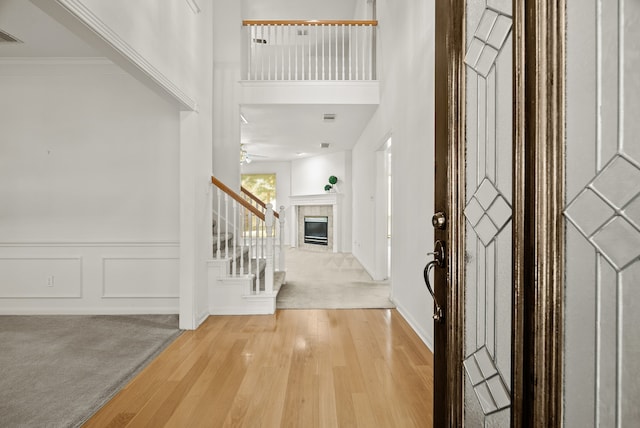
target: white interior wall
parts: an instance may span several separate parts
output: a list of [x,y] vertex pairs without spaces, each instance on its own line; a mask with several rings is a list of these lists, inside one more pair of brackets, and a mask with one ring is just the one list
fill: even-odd
[[351,252],[352,230],[352,151],[344,151],[295,160],[291,162],[291,195],[298,196],[324,194],[324,186],[328,184],[328,179],[332,174],[338,178],[336,186],[337,192],[343,195],[341,201],[341,231],[342,235],[340,252]]
[[378,67],[382,87],[380,105],[362,134],[353,150],[353,253],[370,272],[375,271],[376,255],[374,250],[375,219],[373,215],[376,202],[376,152],[385,141],[389,133],[393,132],[392,274],[391,272],[393,298],[401,313],[430,347],[433,341],[432,301],[421,278],[426,255],[433,248],[433,233],[430,221],[433,209],[434,145],[434,2],[418,0],[378,0],[377,11],[380,24],[378,31]]
[[[112,35],[122,43],[120,47],[135,53],[133,60],[146,64],[158,71],[158,77],[163,78],[193,99],[199,98],[199,83],[194,71],[200,64],[202,53],[199,49],[202,43],[200,30],[202,25],[201,15],[195,14],[186,0],[174,0],[162,2],[161,7],[155,1],[144,1],[112,0],[108,1],[96,0],[60,0],[57,1],[66,7],[72,7],[77,12],[82,11],[81,18],[91,25]],[[41,4],[44,0],[35,0]]]
[[105,62],[52,62],[28,64],[24,61],[13,63],[5,61],[0,66],[0,126],[3,135],[0,144],[0,261],[0,313],[124,313],[177,312],[179,263],[179,117],[175,108],[116,67]]
[[353,19],[353,13],[357,2],[365,2],[368,0],[325,0],[321,2],[313,0],[242,0],[243,10],[243,19],[275,19],[298,20],[312,20]]
[[[236,191],[240,191],[240,166],[239,162],[240,152],[240,98],[241,48],[241,2],[231,2],[220,0],[213,0],[213,7],[213,104],[213,174],[228,186]],[[231,158],[238,162],[230,162]]]
[[[241,174],[276,174],[276,196],[277,206],[273,208],[279,211],[281,205],[285,207],[285,223],[290,224],[291,221],[294,221],[291,214],[292,210],[289,197],[291,194],[291,162],[251,162],[253,163],[241,165]],[[290,228],[285,227],[284,232],[285,232],[284,239],[285,245],[290,245]]]

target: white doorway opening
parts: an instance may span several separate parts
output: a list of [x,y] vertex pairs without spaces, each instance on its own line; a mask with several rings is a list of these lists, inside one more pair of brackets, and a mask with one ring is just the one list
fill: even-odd
[[392,201],[393,197],[392,192],[392,139],[390,135],[376,153],[376,198],[375,221],[375,239],[376,259],[375,280],[381,280],[390,279],[391,275],[391,270],[392,254],[391,250],[392,232]]

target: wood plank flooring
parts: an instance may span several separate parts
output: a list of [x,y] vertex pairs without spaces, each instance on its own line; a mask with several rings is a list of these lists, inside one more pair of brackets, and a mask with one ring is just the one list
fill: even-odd
[[280,310],[273,316],[211,316],[197,330],[184,333],[83,426],[88,427],[336,427],[432,427],[433,377],[433,355],[395,309],[369,309],[365,310]]

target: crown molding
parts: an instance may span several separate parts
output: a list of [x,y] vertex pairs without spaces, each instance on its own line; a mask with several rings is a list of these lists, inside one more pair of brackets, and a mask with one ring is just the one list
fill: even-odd
[[167,92],[188,110],[197,110],[197,102],[189,96],[154,66],[142,55],[134,48],[119,36],[117,32],[112,29],[79,0],[56,0],[64,9],[83,23],[100,38],[110,45],[114,50],[128,60],[153,81]]

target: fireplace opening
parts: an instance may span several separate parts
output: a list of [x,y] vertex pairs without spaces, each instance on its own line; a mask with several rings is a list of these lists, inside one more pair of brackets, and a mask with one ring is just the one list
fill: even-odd
[[304,216],[304,243],[328,246],[328,216]]

